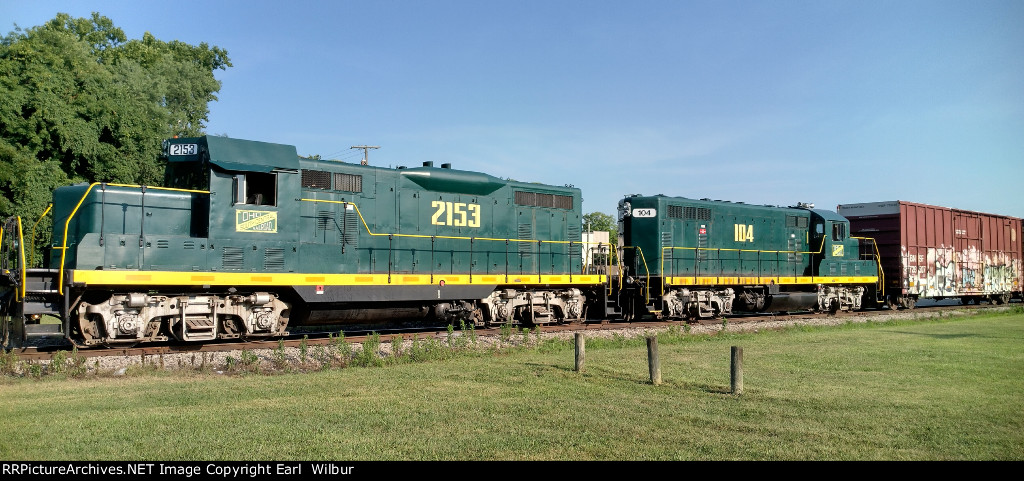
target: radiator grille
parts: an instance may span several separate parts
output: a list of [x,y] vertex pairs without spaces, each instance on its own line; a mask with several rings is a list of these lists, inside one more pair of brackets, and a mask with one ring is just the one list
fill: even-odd
[[334,176],[335,190],[339,190],[353,192],[362,192],[362,176],[350,174],[336,173]]
[[330,189],[331,177],[331,173],[326,171],[304,170],[303,169],[301,178],[302,186],[303,188],[326,189]]
[[570,196],[523,191],[515,191],[515,204],[524,206],[545,207],[550,208],[573,209],[573,198]]

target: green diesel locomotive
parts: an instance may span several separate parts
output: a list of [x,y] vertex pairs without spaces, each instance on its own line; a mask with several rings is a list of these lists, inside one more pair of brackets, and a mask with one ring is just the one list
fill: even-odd
[[614,283],[614,297],[624,318],[653,312],[664,318],[681,319],[715,318],[738,311],[753,312],[858,310],[867,303],[874,303],[880,283],[877,249],[872,239],[852,237],[848,220],[835,213],[804,204],[789,208],[677,197],[632,195],[621,200],[618,209],[623,261],[620,282]]
[[[18,345],[33,336],[61,334],[78,346],[113,346],[162,341],[211,341],[220,339],[274,337],[286,334],[290,325],[463,322],[479,325],[509,323],[530,325],[584,319],[588,304],[605,295],[606,275],[584,273],[581,237],[581,195],[579,189],[505,180],[485,174],[452,169],[449,164],[390,168],[302,158],[293,146],[209,136],[166,140],[162,148],[167,167],[164,188],[110,184],[82,184],[58,188],[53,195],[53,236],[47,268],[25,268],[23,233],[11,222],[4,231],[3,345]],[[35,323],[41,317],[61,319],[60,324]]]

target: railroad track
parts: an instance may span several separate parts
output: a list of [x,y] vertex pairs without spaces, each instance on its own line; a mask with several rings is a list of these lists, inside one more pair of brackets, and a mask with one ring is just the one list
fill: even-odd
[[[285,338],[270,340],[235,341],[218,343],[149,345],[145,347],[119,347],[78,350],[77,355],[88,359],[100,357],[149,358],[173,355],[199,355],[240,351],[274,350],[284,348],[313,348],[338,343],[339,331],[306,331],[296,332]],[[897,313],[910,317],[954,310],[981,310],[1005,307],[993,305],[957,305],[942,305],[920,306],[912,310],[893,311],[886,309],[878,309],[830,314],[807,312],[765,314],[733,315],[723,319],[712,319],[690,322],[690,326],[722,326],[812,323],[828,320],[841,322],[854,321]],[[606,320],[554,325],[540,326],[540,334],[545,335],[583,331],[649,330],[653,331],[686,324],[679,321],[651,320],[631,321],[632,322]],[[344,331],[344,342],[360,345],[376,334],[383,342],[398,339],[404,341],[436,339],[447,340],[448,329],[437,328]],[[10,351],[18,360],[48,362],[60,351],[64,357],[71,349],[67,344],[20,348]],[[498,337],[508,334],[499,327],[473,329],[473,335],[480,337]],[[455,330],[452,335],[459,336],[466,335],[467,331]]]

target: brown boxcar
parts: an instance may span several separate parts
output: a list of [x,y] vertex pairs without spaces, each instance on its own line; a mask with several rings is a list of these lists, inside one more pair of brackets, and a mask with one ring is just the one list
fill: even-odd
[[891,305],[912,308],[918,299],[929,298],[933,299],[958,298],[965,303],[976,303],[982,300],[1003,303],[1021,295],[1022,277],[1022,243],[1020,238],[1022,219],[903,201],[889,201],[839,205],[836,210],[850,221],[853,235],[876,238],[884,276],[884,299]]

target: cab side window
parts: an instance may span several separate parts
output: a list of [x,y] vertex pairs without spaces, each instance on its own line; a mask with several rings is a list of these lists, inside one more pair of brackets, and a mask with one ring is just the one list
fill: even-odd
[[271,173],[247,172],[236,174],[233,179],[233,186],[235,203],[240,204],[276,206],[276,183],[277,178],[276,174]]
[[846,237],[846,223],[836,222],[833,225],[832,241],[843,241]]

